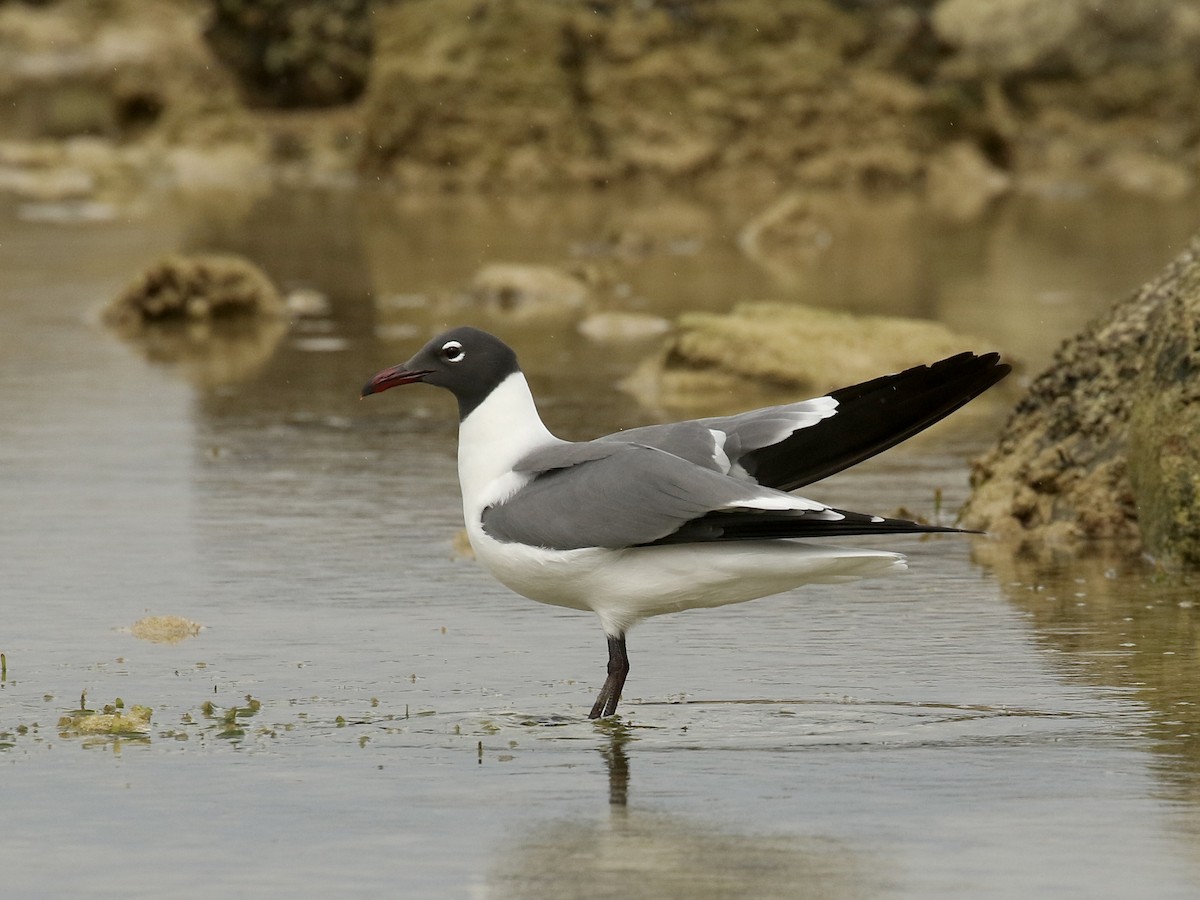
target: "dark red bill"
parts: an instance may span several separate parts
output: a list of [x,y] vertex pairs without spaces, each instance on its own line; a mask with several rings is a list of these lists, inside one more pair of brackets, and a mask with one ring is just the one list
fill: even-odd
[[416,370],[408,368],[403,364],[379,372],[374,375],[362,389],[360,397],[365,397],[369,395],[381,392],[393,387],[421,381],[430,374],[432,370]]

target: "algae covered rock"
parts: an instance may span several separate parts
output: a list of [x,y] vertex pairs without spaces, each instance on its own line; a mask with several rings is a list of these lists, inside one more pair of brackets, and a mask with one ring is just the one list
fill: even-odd
[[1145,546],[1165,558],[1191,564],[1200,563],[1200,239],[1173,266],[1168,284],[1163,284],[1147,319],[1148,337],[1146,364],[1139,385],[1137,401],[1131,412],[1129,435],[1129,473],[1138,506],[1138,517]]
[[1200,564],[1200,510],[1195,506],[1200,475],[1200,236],[1157,277],[1061,346],[1051,367],[1034,381],[1027,396],[1018,406],[995,447],[974,465],[972,495],[962,514],[964,522],[1033,549],[1049,546],[1072,548],[1096,539],[1126,550],[1145,549],[1168,560]]
[[1059,70],[1073,63],[1079,63],[1088,51],[1095,52],[1094,42],[1085,40],[1087,27],[1096,28],[1095,17],[1089,15],[1088,7],[1097,5],[1094,0],[991,0],[983,4],[976,0],[945,0],[936,9],[931,20],[937,36],[960,52],[954,63],[960,67],[1000,75]]
[[268,361],[288,332],[287,305],[269,278],[254,264],[235,255],[173,255],[159,261],[140,273],[102,312],[102,319],[150,361],[171,366],[195,384],[210,387],[240,381],[252,376]]
[[918,124],[926,106],[922,90],[885,68],[848,66],[847,59],[861,55],[866,29],[856,16],[830,2],[780,4],[767,0],[704,0],[700,2],[587,4],[536,0],[501,0],[482,6],[473,0],[410,0],[375,7],[377,47],[365,95],[363,155],[368,169],[386,171],[415,186],[590,183],[597,184],[643,176],[670,181],[698,178],[713,172],[741,172],[813,183],[918,184],[922,153],[932,141]]
[[177,644],[187,638],[198,635],[204,626],[198,623],[179,616],[148,616],[140,619],[131,626],[130,631],[134,637],[154,643]]
[[794,400],[948,356],[969,348],[981,348],[981,341],[957,334],[938,322],[897,317],[862,316],[792,304],[762,302],[741,304],[728,314],[690,313],[679,317],[677,331],[660,351],[622,385],[647,405],[694,413],[731,411],[748,405],[784,398]]
[[286,307],[278,291],[262,270],[247,260],[233,255],[212,254],[191,256],[172,255],[150,266],[132,281],[104,310],[103,317],[107,323],[118,326],[163,321],[202,320],[229,317],[254,316],[278,317],[284,314]]
[[134,705],[126,709],[123,702],[118,698],[113,704],[106,705],[102,711],[89,710],[81,704],[81,708],[61,717],[57,723],[62,737],[101,735],[144,737],[148,735],[151,725],[152,709],[142,705]]
[[205,45],[202,34],[205,11],[200,4],[161,0],[63,0],[53,3],[0,3],[0,129],[6,137],[24,139],[99,137],[123,143],[152,134],[196,142],[249,139],[254,130],[240,109],[233,83]]
[[1200,74],[1193,63],[1200,48],[1200,17],[1196,4],[1187,0],[944,0],[933,9],[928,24],[944,54],[938,70],[938,91],[947,103],[949,131],[957,131],[964,123],[991,157],[1020,172],[1076,178],[1086,172],[1133,192],[1170,197],[1179,196],[1195,183],[1196,135],[1190,124],[1200,112]]
[[213,12],[205,35],[217,56],[238,75],[244,93],[251,105],[275,107],[320,107],[345,103],[357,98],[365,84],[374,42],[369,0],[209,0]]

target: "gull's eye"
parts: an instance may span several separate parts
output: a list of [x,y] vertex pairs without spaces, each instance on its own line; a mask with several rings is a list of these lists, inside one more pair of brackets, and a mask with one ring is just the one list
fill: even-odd
[[449,362],[454,363],[462,361],[465,355],[462,345],[456,341],[449,341],[441,347],[441,354],[443,358]]

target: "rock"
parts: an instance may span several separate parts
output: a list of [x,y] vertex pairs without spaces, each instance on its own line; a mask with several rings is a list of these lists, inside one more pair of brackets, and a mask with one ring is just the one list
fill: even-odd
[[1053,69],[1065,65],[1073,51],[1085,49],[1075,46],[1082,30],[1087,24],[1088,0],[990,0],[982,3],[977,0],[944,0],[935,10],[931,20],[936,37],[957,50],[956,65],[959,69],[999,76]]
[[237,74],[244,94],[252,105],[274,107],[319,107],[348,103],[363,91],[374,43],[369,0],[208,0],[213,12],[205,36],[217,56]]
[[1193,180],[1198,140],[1188,124],[1200,117],[1200,73],[1193,64],[1200,50],[1200,9],[1186,0],[942,0],[929,17],[932,30],[945,52],[931,83],[944,104],[940,116],[949,134],[968,135],[994,159],[1002,159],[1019,174],[1072,182],[1084,178],[1165,197],[1179,196]]
[[963,521],[1031,551],[1057,547],[1070,550],[1092,540],[1129,551],[1144,549],[1170,562],[1200,564],[1200,510],[1197,506],[1200,467],[1200,235],[1161,274],[1061,346],[1051,367],[1036,378],[1005,428],[996,446],[973,465],[973,493],[963,511]]
[[1103,164],[1103,171],[1112,182],[1127,192],[1170,200],[1183,198],[1195,185],[1195,180],[1191,173],[1182,165],[1156,155],[1131,149],[1114,151]]
[[124,337],[132,339],[139,353],[152,362],[169,364],[195,385],[209,387],[242,381],[252,376],[269,360],[288,331],[287,307],[269,278],[255,265],[238,256],[215,255],[170,256],[147,268],[101,311],[102,319]]
[[227,140],[250,129],[240,111],[233,84],[202,39],[203,5],[157,0],[63,0],[49,4],[7,3],[0,5],[0,36],[5,52],[0,55],[0,132],[27,139],[98,135],[119,141],[140,138],[150,133],[192,140],[217,137]]
[[29,202],[21,204],[18,210],[18,218],[23,221],[59,224],[86,222],[107,222],[115,220],[119,213],[119,209],[111,203],[85,200],[65,200],[46,202]]
[[168,257],[149,267],[106,307],[102,315],[109,324],[123,326],[173,320],[204,320],[231,317],[280,317],[287,309],[278,291],[261,269],[241,257],[214,254],[190,256],[177,255]]
[[304,318],[326,318],[332,313],[332,304],[327,295],[317,289],[309,287],[295,289],[288,293],[285,299],[285,303],[288,313],[293,316]]
[[962,223],[973,221],[981,215],[993,201],[1011,190],[1012,180],[1008,174],[992,165],[974,143],[958,141],[949,145],[931,158],[926,171],[926,189],[929,206],[941,217],[951,222]]
[[12,193],[20,198],[40,202],[57,202],[88,197],[94,190],[95,182],[90,173],[82,169],[67,166],[51,168],[37,169],[0,166],[0,192]]
[[169,170],[172,186],[180,193],[202,202],[206,196],[227,209],[232,202],[236,208],[250,205],[256,197],[267,193],[269,186],[262,153],[254,146],[239,141],[226,144],[200,145],[183,144],[171,147],[162,154],[161,163]]
[[366,139],[363,145],[368,164],[389,169],[404,182],[473,185],[510,181],[535,185],[559,178],[565,159],[585,161],[595,154],[586,124],[575,105],[566,29],[575,11],[567,5],[515,0],[502,0],[483,15],[474,0],[413,0],[400,4],[380,5],[375,11],[378,44],[366,96]]
[[[0,190],[37,205],[69,207],[102,203],[115,209],[117,201],[130,197],[129,185],[137,154],[125,148],[119,148],[110,140],[93,137],[77,137],[62,141],[39,140],[22,141],[11,140],[0,142]],[[123,204],[127,211],[136,206],[133,201]]]
[[4,140],[0,143],[0,166],[18,168],[33,168],[42,169],[60,165],[64,161],[65,155],[63,148],[58,142],[47,140],[30,141]]
[[1145,361],[1129,423],[1128,466],[1143,542],[1152,553],[1173,563],[1200,564],[1200,239],[1195,240],[1188,252],[1177,260],[1155,289],[1154,305],[1146,323],[1148,334]]
[[770,0],[708,0],[702,3],[575,4],[532,0],[499,0],[482,8],[473,0],[409,0],[375,7],[377,48],[365,98],[364,164],[415,185],[598,184],[640,177],[676,182],[732,171],[795,182],[917,184],[928,131],[918,126],[926,95],[902,76],[881,66],[864,72],[846,61],[861,52],[865,29],[858,17],[823,1],[782,6]]
[[860,316],[809,307],[778,303],[739,304],[730,314],[691,313],[680,316],[675,333],[659,353],[640,367],[622,386],[648,406],[697,415],[731,412],[753,404],[799,399],[934,360],[981,345],[979,341],[956,334],[938,322],[882,316]]
[[349,347],[349,342],[344,338],[333,336],[324,336],[320,337],[309,337],[297,338],[291,342],[294,348],[303,352],[322,353],[341,352]]
[[[567,3],[560,0],[189,0],[11,0],[0,7],[0,136],[25,140],[102,139],[119,167],[98,158],[73,164],[95,182],[87,198],[120,205],[125,196],[172,181],[200,192],[266,175],[284,183],[348,185],[363,172],[423,191],[483,187],[490,191],[618,183],[703,185],[722,195],[765,196],[821,186],[915,191],[943,180],[975,179],[969,202],[947,206],[950,218],[971,218],[991,197],[993,172],[960,168],[979,162],[939,150],[964,140],[1025,188],[1029,179],[1076,181],[1083,174],[1135,191],[1174,198],[1194,180],[1200,145],[1193,122],[1200,120],[1200,12],[1194,0],[946,0],[665,0],[630,3]],[[84,182],[4,171],[0,180],[19,193],[76,194]],[[284,115],[247,109],[308,106]]]
[[937,39],[956,50],[950,63],[951,72],[1005,78],[1036,76],[1085,78],[1109,73],[1114,67],[1172,62],[1194,51],[1200,32],[1200,18],[1193,3],[1175,0],[990,0],[943,0],[932,13],[931,24]]
[[574,315],[582,311],[589,298],[589,289],[585,283],[571,274],[550,266],[545,266],[496,263],[484,266],[473,278],[470,289],[473,299],[498,315],[521,319],[550,316]]
[[662,317],[643,313],[621,312],[601,312],[592,315],[583,320],[578,327],[579,332],[589,339],[598,342],[627,342],[644,340],[661,336],[671,329],[670,322]]

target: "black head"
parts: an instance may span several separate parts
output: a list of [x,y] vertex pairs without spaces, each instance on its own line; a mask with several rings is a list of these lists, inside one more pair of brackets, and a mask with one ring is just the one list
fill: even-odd
[[520,369],[513,350],[491,334],[468,326],[463,326],[449,330],[434,338],[406,362],[378,373],[363,387],[361,396],[365,397],[399,385],[422,382],[442,387],[452,392],[458,401],[461,420],[470,414],[501,382]]

